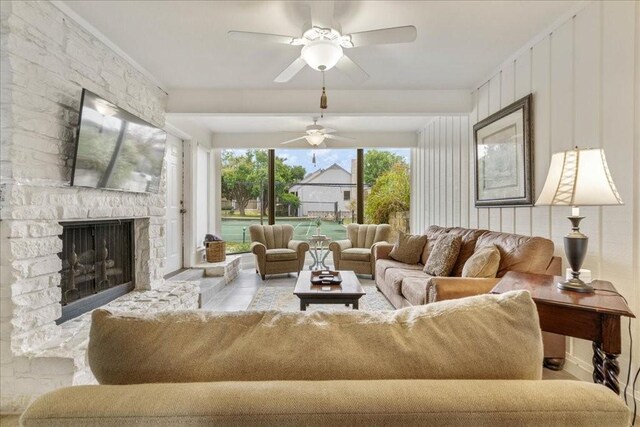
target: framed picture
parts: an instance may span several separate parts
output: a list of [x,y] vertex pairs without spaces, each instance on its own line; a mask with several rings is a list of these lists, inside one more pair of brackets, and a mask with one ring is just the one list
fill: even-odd
[[476,124],[473,128],[474,133],[475,163],[475,207],[533,206],[533,185],[532,172],[533,168],[531,112],[532,94],[529,95],[513,103]]

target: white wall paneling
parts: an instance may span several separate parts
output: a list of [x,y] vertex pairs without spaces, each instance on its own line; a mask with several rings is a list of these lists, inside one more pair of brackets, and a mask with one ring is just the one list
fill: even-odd
[[[563,237],[569,230],[569,207],[517,207],[476,209],[474,205],[473,124],[529,93],[533,93],[534,183],[536,195],[540,192],[546,177],[552,153],[577,147],[604,147],[611,172],[625,205],[606,207],[584,207],[580,210],[586,217],[581,228],[590,238],[588,254],[584,266],[592,271],[593,277],[611,281],[626,298],[636,315],[640,314],[640,168],[640,2],[609,1],[592,3],[545,35],[535,38],[528,47],[522,49],[472,92],[472,109],[468,117],[452,116],[436,118],[422,129],[423,138],[415,151],[417,160],[424,163],[427,182],[417,182],[416,187],[428,205],[426,227],[432,224],[473,227],[547,237],[554,241],[557,255],[564,256]],[[569,338],[566,370],[581,378],[591,380],[591,343]],[[624,319],[623,324],[623,354],[620,358],[621,369],[620,380],[624,382],[629,364],[629,340]],[[640,354],[640,339],[635,340],[634,354]],[[633,333],[638,336],[637,320],[633,322]],[[634,368],[639,366],[636,358]]]

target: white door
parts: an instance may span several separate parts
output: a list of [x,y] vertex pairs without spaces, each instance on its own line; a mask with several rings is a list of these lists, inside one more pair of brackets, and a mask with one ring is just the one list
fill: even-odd
[[182,171],[183,153],[183,141],[167,133],[166,167],[166,216],[167,220],[166,235],[166,254],[165,275],[174,272],[182,268],[183,264],[183,223],[182,219],[183,197],[183,175]]

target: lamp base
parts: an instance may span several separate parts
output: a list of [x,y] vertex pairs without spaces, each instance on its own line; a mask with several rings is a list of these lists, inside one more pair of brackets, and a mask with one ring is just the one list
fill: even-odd
[[577,292],[582,293],[594,293],[594,288],[584,282],[580,278],[575,277],[567,281],[558,283],[557,286],[559,289]]

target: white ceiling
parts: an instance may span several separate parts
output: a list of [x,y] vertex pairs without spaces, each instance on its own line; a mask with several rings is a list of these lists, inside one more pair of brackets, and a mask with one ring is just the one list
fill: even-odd
[[[188,124],[202,127],[214,133],[264,133],[287,132],[303,132],[307,126],[313,124],[313,116],[211,116],[207,115],[183,117],[168,115],[167,121],[176,125]],[[376,116],[328,116],[318,120],[318,123],[326,127],[335,129],[339,132],[415,132],[426,125],[432,118],[424,116],[400,117]]]
[[[226,33],[232,29],[300,36],[302,25],[308,20],[308,6],[303,2],[269,1],[104,1],[65,1],[66,5],[102,33],[159,80],[165,89],[178,88],[254,89],[259,88],[316,89],[320,82],[320,74],[307,68],[288,83],[276,84],[272,79],[298,56],[300,47],[249,43],[229,40]],[[364,47],[349,50],[348,54],[370,74],[370,80],[357,86],[335,69],[327,73],[327,87],[349,89],[470,89],[520,47],[579,3],[574,1],[341,1],[336,4],[334,17],[345,33],[402,25],[416,25],[419,37],[415,43]]]

